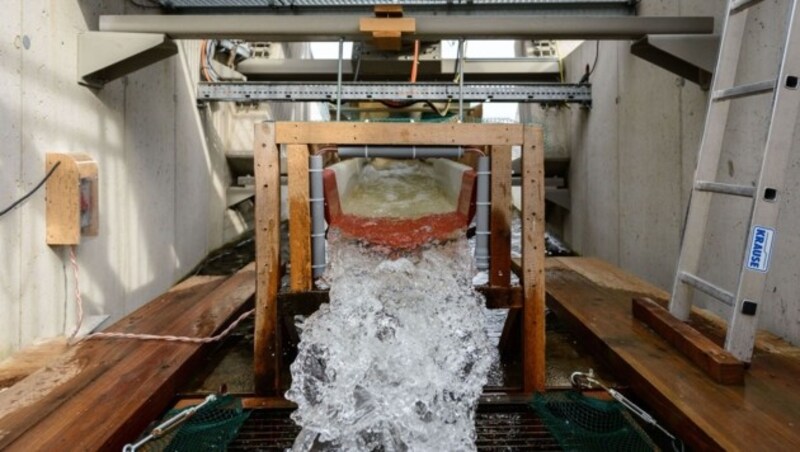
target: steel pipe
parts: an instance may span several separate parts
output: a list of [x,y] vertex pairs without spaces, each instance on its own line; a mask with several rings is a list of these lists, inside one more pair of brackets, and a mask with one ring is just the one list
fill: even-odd
[[311,225],[312,259],[312,277],[316,279],[320,277],[324,272],[326,265],[324,202],[323,175],[323,155],[313,155],[309,157],[310,195]]
[[338,155],[342,158],[352,158],[356,157],[371,158],[421,159],[426,158],[458,158],[462,157],[467,149],[460,147],[443,147],[421,146],[338,146]]
[[[669,34],[713,34],[714,17],[675,17],[663,16],[653,17],[631,16],[614,17],[592,16],[496,16],[488,20],[483,16],[416,16],[416,33],[408,35],[407,39],[414,40],[501,39],[531,40],[536,39],[589,39],[616,40],[641,38],[646,35]],[[337,41],[341,38],[354,41],[371,40],[371,35],[360,31],[358,15],[308,15],[304,16],[222,15],[104,15],[99,18],[99,31],[137,33],[163,33],[174,39],[200,39],[229,38],[283,42],[302,41]]]
[[483,156],[478,159],[477,173],[476,214],[476,239],[475,254],[476,268],[479,270],[488,270],[490,262],[489,244],[490,228],[489,230],[490,198],[490,157]]

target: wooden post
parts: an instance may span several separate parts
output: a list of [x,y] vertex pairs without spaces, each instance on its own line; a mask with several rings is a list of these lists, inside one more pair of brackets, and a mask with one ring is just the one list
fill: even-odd
[[287,145],[288,181],[289,225],[290,255],[291,270],[290,277],[292,291],[307,291],[312,289],[311,251],[310,231],[311,227],[309,195],[309,150],[307,145]]
[[545,226],[544,211],[544,145],[542,128],[532,126],[525,126],[523,133],[522,162],[522,256],[524,301],[523,314],[523,390],[527,393],[545,390],[545,281],[544,271],[545,261],[544,230]]
[[491,200],[490,273],[490,285],[506,287],[510,286],[511,266],[511,210],[512,206],[511,191],[512,182],[511,171],[511,146],[492,146],[491,151]]
[[280,281],[280,211],[280,152],[275,140],[275,125],[272,121],[255,125],[254,151],[256,186],[256,263],[257,268],[255,341],[255,387],[257,395],[265,395],[277,392],[280,388],[280,352],[277,317],[277,298]]

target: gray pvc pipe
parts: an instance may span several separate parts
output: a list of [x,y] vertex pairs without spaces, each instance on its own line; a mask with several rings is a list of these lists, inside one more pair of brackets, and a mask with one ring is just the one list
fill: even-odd
[[312,259],[312,277],[315,278],[322,276],[326,266],[325,233],[324,204],[323,173],[323,156],[319,155],[313,155],[309,157],[310,195],[311,225]]
[[463,156],[465,151],[463,147],[442,147],[420,146],[341,146],[337,148],[339,156],[343,158],[358,157],[371,158],[375,157],[382,158],[414,159],[421,158],[459,158]]
[[478,159],[477,174],[476,220],[476,243],[475,252],[476,268],[479,270],[485,270],[489,269],[490,258],[489,247],[489,241],[490,231],[489,227],[490,199],[490,157],[483,156]]

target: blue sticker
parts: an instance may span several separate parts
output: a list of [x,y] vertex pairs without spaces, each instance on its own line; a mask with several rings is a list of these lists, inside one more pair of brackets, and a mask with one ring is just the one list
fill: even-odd
[[749,270],[765,273],[768,271],[769,267],[772,248],[775,233],[774,229],[768,228],[761,226],[756,226],[753,228],[752,241],[749,250],[746,266]]

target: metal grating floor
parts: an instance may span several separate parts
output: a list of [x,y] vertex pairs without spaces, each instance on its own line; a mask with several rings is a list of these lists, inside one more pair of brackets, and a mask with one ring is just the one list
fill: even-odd
[[[408,12],[425,13],[447,12],[445,13],[480,11],[486,13],[503,13],[528,12],[558,14],[596,14],[629,15],[633,14],[636,1],[632,0],[402,0],[402,5]],[[190,10],[201,13],[205,10],[229,11],[251,11],[256,10],[269,13],[289,12],[293,14],[302,13],[351,13],[355,11],[370,12],[375,5],[394,5],[399,3],[395,0],[158,0],[164,9],[185,11]]]
[[[537,416],[526,405],[513,404],[509,405],[481,406],[476,416],[477,446],[479,451],[507,451],[511,450],[556,451],[561,450],[558,444]],[[229,452],[250,451],[281,451],[291,447],[295,437],[300,430],[289,417],[291,410],[254,410],[241,428],[238,436],[228,447]]]

